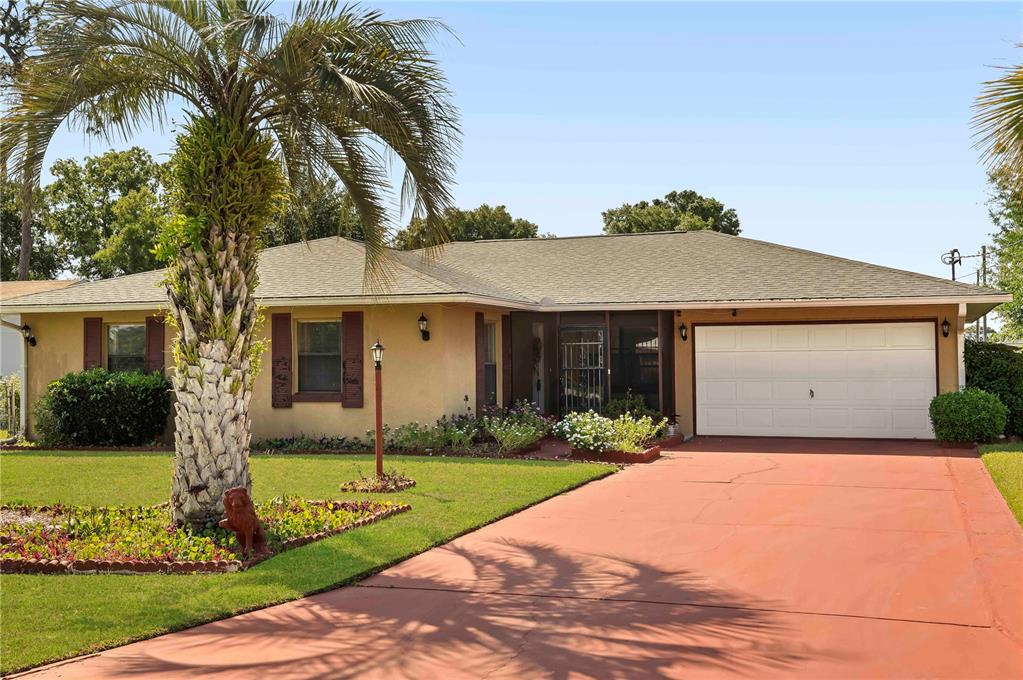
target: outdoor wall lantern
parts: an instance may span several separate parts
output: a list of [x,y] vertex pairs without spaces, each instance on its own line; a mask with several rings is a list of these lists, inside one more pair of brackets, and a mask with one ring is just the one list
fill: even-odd
[[950,324],[948,320],[944,319],[941,324],[941,330],[942,334],[945,338],[949,337],[950,329]]
[[430,333],[428,329],[428,320],[425,314],[421,314],[418,320],[418,325],[423,341],[428,341],[430,338]]
[[683,342],[687,341],[688,335],[688,328],[684,322],[680,324],[678,329],[679,331],[680,337]]
[[28,343],[31,346],[36,346],[37,342],[36,338],[31,334],[31,329],[29,325],[25,324],[26,325],[21,326],[20,331],[23,337]]

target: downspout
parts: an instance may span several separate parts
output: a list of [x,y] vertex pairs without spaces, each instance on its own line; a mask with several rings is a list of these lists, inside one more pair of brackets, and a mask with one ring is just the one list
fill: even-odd
[[957,332],[958,372],[958,385],[960,390],[964,389],[966,385],[965,354],[965,330],[967,307],[966,303],[960,303],[958,307],[958,317],[956,327]]

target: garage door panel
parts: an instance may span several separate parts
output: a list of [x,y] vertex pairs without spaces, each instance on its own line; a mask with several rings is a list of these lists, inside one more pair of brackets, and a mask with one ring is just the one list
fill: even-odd
[[714,381],[706,384],[704,391],[704,398],[707,403],[721,403],[734,404],[737,400],[737,383],[733,381]]
[[774,391],[774,384],[770,381],[761,381],[744,381],[740,383],[740,398],[744,403],[757,402],[764,402],[769,403],[773,399]]
[[850,424],[850,410],[846,408],[825,408],[815,407],[812,411],[812,423],[814,427],[847,430]]
[[729,328],[700,326],[694,334],[696,357],[697,432],[701,434],[780,436],[932,437],[927,409],[936,388],[934,324],[930,322],[776,325]]
[[734,354],[734,360],[732,366],[734,375],[740,375],[746,378],[770,378],[773,376],[772,361],[772,354],[769,352],[758,352],[753,351]]
[[811,377],[810,365],[808,353],[804,351],[798,351],[788,352],[783,351],[765,356],[772,368],[772,378],[807,378]]
[[907,324],[905,325],[891,325],[886,328],[886,339],[888,347],[908,347],[924,349],[934,349],[935,345],[934,329],[932,324]]
[[768,350],[773,349],[773,335],[771,327],[763,326],[742,326],[738,333],[738,348],[751,350],[762,349]]
[[773,398],[776,401],[795,401],[802,402],[808,399],[810,388],[809,382],[805,381],[778,381],[774,383]]

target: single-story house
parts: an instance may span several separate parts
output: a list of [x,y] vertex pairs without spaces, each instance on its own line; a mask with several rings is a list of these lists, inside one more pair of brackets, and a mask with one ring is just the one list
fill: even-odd
[[[1011,296],[996,290],[711,231],[451,243],[433,257],[420,251],[390,253],[385,280],[366,286],[363,245],[338,237],[266,249],[260,256],[258,299],[265,308],[265,336],[271,342],[250,403],[254,438],[295,435],[363,435],[374,425],[373,364],[368,348],[378,338],[385,348],[382,373],[385,421],[393,425],[530,399],[549,414],[597,408],[630,391],[678,422],[681,432],[708,435],[804,436],[930,438],[928,403],[936,393],[958,390],[964,383],[963,328]],[[52,379],[97,364],[116,370],[165,368],[171,340],[162,320],[161,270],[23,296],[4,304],[4,313],[19,313],[38,343],[27,349],[27,396],[33,403]]]

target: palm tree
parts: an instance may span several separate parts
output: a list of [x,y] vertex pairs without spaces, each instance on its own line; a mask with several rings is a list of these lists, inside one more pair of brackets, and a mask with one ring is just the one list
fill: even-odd
[[163,124],[171,100],[183,101],[187,112],[173,155],[175,219],[157,248],[168,260],[169,321],[174,325],[175,459],[171,504],[174,520],[198,526],[220,519],[225,489],[251,485],[247,459],[250,440],[249,401],[263,346],[253,335],[261,320],[255,302],[258,235],[295,189],[336,176],[344,185],[362,218],[369,274],[379,273],[389,224],[385,205],[390,189],[387,160],[396,155],[406,168],[399,196],[412,217],[427,222],[435,244],[445,237],[440,215],[450,203],[449,189],[459,137],[457,117],[444,76],[426,45],[444,26],[429,20],[386,20],[380,13],[318,0],[296,4],[290,20],[274,16],[265,0],[47,0],[36,57],[29,61],[19,84],[20,104],[5,117],[0,150],[13,169],[39,174],[44,147],[64,121],[99,136],[126,135],[146,124]]
[[978,135],[978,145],[989,161],[996,165],[1009,168],[1016,176],[1023,175],[1023,63],[1003,69],[1003,75],[998,79],[984,83],[982,93],[978,96],[975,107],[974,126]]

